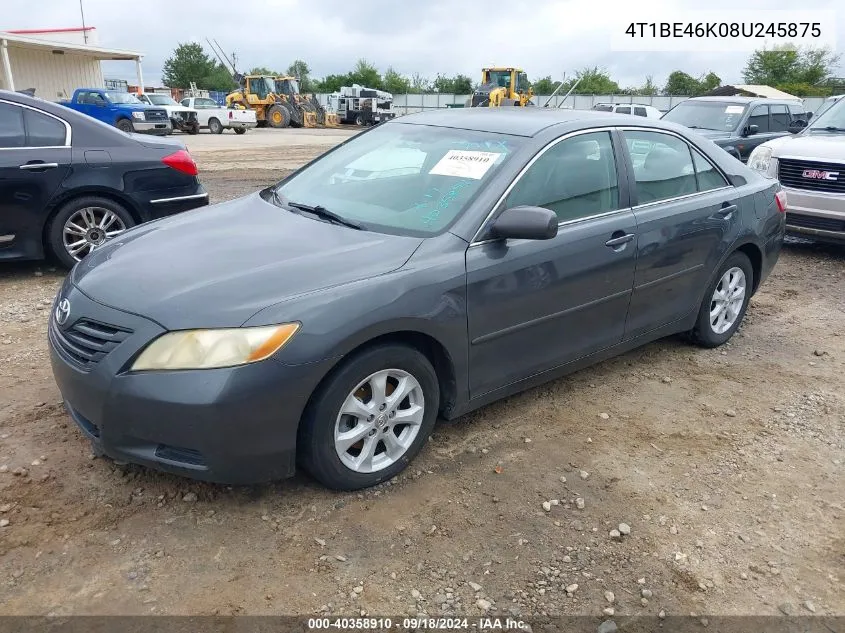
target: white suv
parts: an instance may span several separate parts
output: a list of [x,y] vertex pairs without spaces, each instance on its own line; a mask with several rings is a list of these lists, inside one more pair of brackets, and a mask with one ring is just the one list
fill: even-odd
[[661,118],[662,114],[658,109],[648,105],[629,103],[596,103],[592,109],[596,111],[611,112],[622,114],[631,114],[644,117],[657,119]]

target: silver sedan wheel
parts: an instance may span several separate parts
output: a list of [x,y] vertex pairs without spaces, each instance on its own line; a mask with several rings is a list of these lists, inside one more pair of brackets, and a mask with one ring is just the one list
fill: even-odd
[[738,267],[732,267],[723,274],[713,293],[710,306],[710,324],[714,333],[722,334],[731,328],[736,323],[745,300],[746,292],[746,277],[742,269]]
[[69,255],[78,261],[110,239],[120,234],[126,230],[125,224],[117,214],[107,209],[100,207],[85,207],[72,214],[65,223],[63,229],[63,242],[65,249]]
[[343,464],[352,471],[363,473],[373,473],[389,467],[402,457],[409,449],[418,435],[424,418],[425,406],[422,387],[415,377],[401,369],[388,369],[374,373],[358,384],[346,398],[336,420],[334,435],[335,449]]

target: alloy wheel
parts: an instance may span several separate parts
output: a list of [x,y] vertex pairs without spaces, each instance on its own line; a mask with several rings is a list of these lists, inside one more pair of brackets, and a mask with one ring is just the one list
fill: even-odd
[[69,255],[78,261],[110,239],[126,231],[126,226],[122,219],[113,211],[100,207],[85,207],[71,214],[64,224],[62,234],[64,247]]
[[732,267],[725,272],[716,286],[710,304],[710,324],[714,333],[722,334],[730,329],[736,322],[741,312],[745,300],[747,283],[745,274],[740,267]]

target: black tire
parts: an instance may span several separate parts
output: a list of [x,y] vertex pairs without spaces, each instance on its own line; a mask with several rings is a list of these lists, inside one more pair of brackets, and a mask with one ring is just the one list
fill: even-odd
[[[754,283],[754,272],[750,261],[744,253],[737,251],[730,255],[718,269],[707,289],[701,304],[696,324],[690,333],[692,340],[701,347],[714,348],[720,346],[729,340],[738,329],[746,313]],[[723,276],[734,267],[743,272],[745,279],[745,289],[744,298],[740,309],[731,327],[720,333],[714,330],[711,320],[711,310],[716,307],[713,298],[717,288],[722,282]]]
[[220,121],[216,118],[212,117],[214,118],[209,119],[208,125],[209,131],[213,134],[222,134],[224,128]]
[[64,225],[71,216],[78,211],[87,207],[97,207],[109,210],[118,216],[127,230],[137,224],[126,207],[110,199],[97,196],[83,196],[69,201],[62,205],[50,221],[47,230],[47,248],[63,267],[71,268],[78,262],[65,247],[63,239]]
[[195,135],[199,133],[199,124],[196,124],[191,126],[187,129],[187,133],[190,135]]
[[360,127],[363,127],[365,124],[363,114],[360,113],[356,115],[355,120],[355,124]]
[[[302,421],[298,441],[298,457],[303,468],[326,487],[337,490],[355,490],[369,487],[390,479],[402,471],[419,452],[432,432],[438,413],[440,396],[438,379],[434,368],[425,356],[413,348],[397,344],[386,344],[366,350],[351,357],[332,373],[314,395]],[[356,472],[342,462],[335,448],[334,437],[335,424],[344,401],[357,385],[374,373],[386,369],[398,369],[412,375],[420,385],[424,400],[423,419],[416,437],[403,455],[387,467],[372,473]]]
[[120,130],[127,133],[134,133],[134,125],[130,120],[126,119],[121,119],[116,122],[116,127]]
[[291,120],[291,115],[289,110],[283,104],[277,104],[270,107],[267,111],[266,117],[268,124],[270,127],[279,129],[289,127]]
[[234,128],[234,132],[239,135],[241,135],[245,133],[246,132],[246,128]]

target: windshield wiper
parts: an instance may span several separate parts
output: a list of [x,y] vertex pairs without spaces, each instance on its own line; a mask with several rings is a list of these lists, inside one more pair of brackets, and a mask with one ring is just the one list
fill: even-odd
[[713,128],[706,127],[700,126],[693,125],[689,126],[686,126],[692,129],[701,129],[713,131],[720,131],[720,130]]
[[833,126],[825,126],[827,127],[815,128],[811,128],[811,131],[819,130],[829,132],[845,132],[845,128],[841,127]]
[[[358,230],[363,230],[363,226],[356,222],[345,218],[319,205],[313,206],[295,202],[285,201],[286,206],[310,213],[324,219],[336,224],[341,225]],[[274,193],[278,198],[278,193]]]

